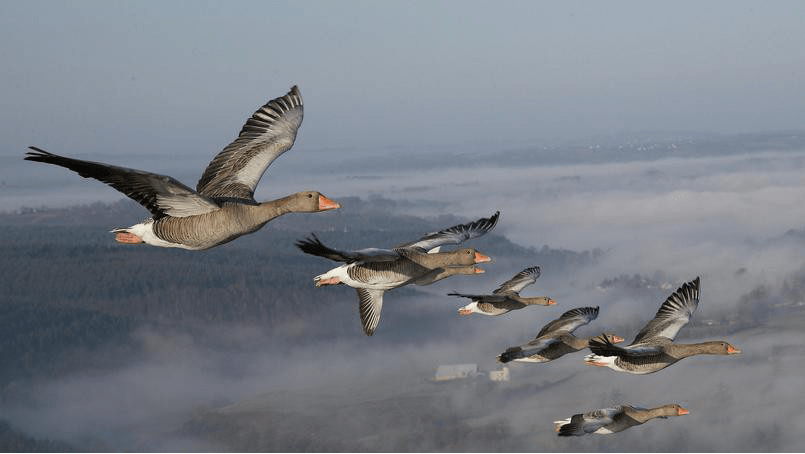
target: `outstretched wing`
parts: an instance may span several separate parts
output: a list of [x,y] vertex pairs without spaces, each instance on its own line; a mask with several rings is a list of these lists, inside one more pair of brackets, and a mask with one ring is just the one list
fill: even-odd
[[503,283],[500,287],[492,292],[495,293],[520,292],[523,288],[536,282],[542,271],[538,265],[533,267],[527,268],[517,274],[509,280]]
[[357,288],[359,300],[359,311],[364,333],[369,336],[373,334],[379,322],[383,303],[384,290]]
[[247,121],[240,132],[238,138],[228,145],[211,161],[198,182],[197,189],[199,193],[212,197],[228,197],[249,199],[253,198],[254,190],[267,167],[278,157],[292,147],[303,118],[303,101],[297,86],[293,86],[287,95],[271,100],[255,112]]
[[81,176],[87,178],[93,178],[109,185],[144,206],[156,219],[168,215],[176,217],[181,217],[202,214],[219,209],[219,205],[214,200],[197,193],[177,180],[171,177],[148,172],[90,161],[81,160],[60,156],[35,147],[31,146],[32,152],[27,152],[25,160],[48,163],[64,167],[76,172]]
[[661,338],[653,338],[655,342],[647,343],[635,343],[628,346],[622,347],[615,345],[603,334],[589,340],[589,349],[596,355],[607,357],[619,357],[623,358],[655,355],[663,353],[666,346],[671,340]]
[[689,321],[699,302],[700,278],[696,277],[693,281],[685,283],[665,300],[652,320],[639,331],[632,344],[636,344],[653,338],[664,337],[673,340],[681,328]]
[[489,303],[497,303],[505,301],[507,297],[500,295],[493,295],[471,294],[466,294],[454,292],[446,294],[449,296],[455,296],[460,297],[469,298],[475,301]]
[[623,411],[622,407],[617,407],[600,409],[581,414],[576,414],[566,420],[560,421],[554,421],[557,426],[556,430],[559,436],[579,436],[594,432],[600,428],[613,422],[615,416]]
[[392,261],[401,257],[396,252],[391,250],[370,248],[353,251],[339,251],[326,246],[321,242],[315,234],[311,234],[308,238],[296,242],[295,245],[305,253],[322,257],[341,262],[352,263],[365,260],[370,261]]
[[599,307],[587,307],[575,308],[565,312],[559,318],[552,321],[545,325],[536,336],[536,339],[550,333],[555,333],[561,331],[571,332],[579,327],[587,324],[598,317]]
[[399,247],[419,248],[428,251],[434,248],[449,244],[459,244],[466,240],[484,235],[495,227],[499,217],[499,210],[495,214],[488,218],[482,218],[476,221],[447,228],[440,231],[427,234],[416,241],[398,246]]

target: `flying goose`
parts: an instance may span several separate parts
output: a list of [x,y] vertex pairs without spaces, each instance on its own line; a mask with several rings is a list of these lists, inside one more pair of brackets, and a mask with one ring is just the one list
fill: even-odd
[[623,405],[614,407],[595,410],[585,413],[576,414],[569,418],[554,422],[555,430],[559,436],[580,436],[592,433],[601,434],[610,434],[622,431],[634,426],[639,425],[656,418],[666,418],[670,416],[677,416],[689,414],[689,410],[684,408],[677,404],[668,404],[656,408],[648,409],[627,405]]
[[724,341],[713,341],[691,344],[674,344],[673,340],[681,328],[688,323],[699,302],[700,278],[698,277],[692,281],[685,283],[664,301],[654,318],[643,327],[630,345],[623,347],[616,346],[606,339],[591,339],[589,348],[593,353],[585,357],[585,364],[610,368],[616,371],[634,374],[646,374],[656,372],[686,357],[703,354],[728,355],[742,353],[739,349]]
[[[572,309],[564,313],[558,318],[548,323],[540,330],[535,339],[525,344],[507,349],[497,357],[498,362],[505,363],[512,361],[525,362],[546,362],[551,361],[569,353],[575,352],[588,347],[589,337],[575,337],[572,332],[579,327],[587,324],[598,317],[599,307],[595,307],[584,307]],[[624,338],[611,334],[605,334],[610,341],[614,343],[622,342]]]
[[483,235],[495,227],[499,216],[497,211],[493,216],[428,234],[414,242],[407,243],[392,249],[371,248],[352,251],[339,251],[325,246],[315,234],[295,243],[303,252],[345,263],[313,278],[316,287],[342,284],[355,288],[358,294],[360,318],[365,335],[372,336],[379,322],[385,292],[408,284],[427,285],[455,274],[464,274],[484,272],[473,265],[491,261],[489,257],[471,248],[440,252],[441,245],[456,244]]
[[267,167],[283,153],[291,148],[303,118],[303,102],[298,88],[294,85],[286,95],[269,101],[248,119],[235,140],[227,146],[211,161],[199,180],[195,191],[172,177],[138,170],[60,156],[32,146],[24,159],[62,166],[74,171],[83,177],[96,179],[109,185],[141,204],[151,212],[152,217],[131,227],[114,229],[117,242],[129,244],[147,243],[154,246],[204,250],[230,241],[242,235],[255,232],[272,219],[289,212],[317,212],[339,208],[340,204],[315,191],[300,192],[272,201],[259,203],[254,200],[254,190]]
[[540,266],[534,266],[523,270],[509,280],[505,282],[490,295],[480,295],[456,293],[448,293],[449,296],[454,296],[470,298],[473,302],[458,309],[459,315],[469,315],[476,313],[495,316],[504,314],[514,310],[523,308],[529,305],[544,305],[548,306],[557,304],[554,300],[546,296],[530,297],[522,297],[518,294],[523,288],[534,283],[540,275],[541,271]]

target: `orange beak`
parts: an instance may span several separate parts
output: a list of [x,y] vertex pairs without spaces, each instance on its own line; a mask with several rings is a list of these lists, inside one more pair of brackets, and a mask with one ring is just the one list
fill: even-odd
[[475,263],[479,263],[490,262],[491,258],[476,251],[474,261]]
[[737,354],[741,353],[741,350],[736,348],[731,345],[728,345],[727,349],[727,353],[730,354]]
[[678,410],[678,415],[685,415],[690,413],[691,412],[687,409],[680,407]]
[[319,211],[331,210],[336,209],[341,207],[339,203],[332,200],[322,195],[319,195]]
[[460,315],[471,315],[472,313],[472,311],[467,309],[462,309],[464,308],[458,310],[458,311]]
[[556,305],[557,303],[556,301],[552,299],[548,299],[547,305],[549,306]]
[[613,336],[613,343],[619,343],[624,341],[625,339],[621,337],[614,335]]
[[480,268],[475,268],[474,273],[476,274],[480,274],[485,273],[485,270]]

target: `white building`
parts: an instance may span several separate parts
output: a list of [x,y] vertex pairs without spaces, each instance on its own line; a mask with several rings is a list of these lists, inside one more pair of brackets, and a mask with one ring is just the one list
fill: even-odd
[[477,364],[464,364],[442,365],[438,366],[434,377],[434,381],[445,381],[473,377],[479,374]]
[[510,376],[509,369],[507,366],[503,366],[500,370],[492,371],[489,372],[489,380],[497,382],[510,382]]

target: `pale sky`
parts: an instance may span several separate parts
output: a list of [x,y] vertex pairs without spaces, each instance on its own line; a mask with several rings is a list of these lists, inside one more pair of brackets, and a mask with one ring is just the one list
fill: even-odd
[[105,1],[0,1],[0,130],[5,156],[23,153],[32,144],[66,155],[91,153],[138,154],[200,153],[209,158],[235,137],[246,118],[268,99],[284,94],[291,85],[298,84],[305,100],[305,120],[296,145],[310,149],[487,144],[491,148],[537,145],[544,141],[644,130],[731,133],[802,128],[805,111],[805,3],[794,1],[645,2],[641,1],[483,2],[432,1],[396,2],[349,1],[118,2]]

